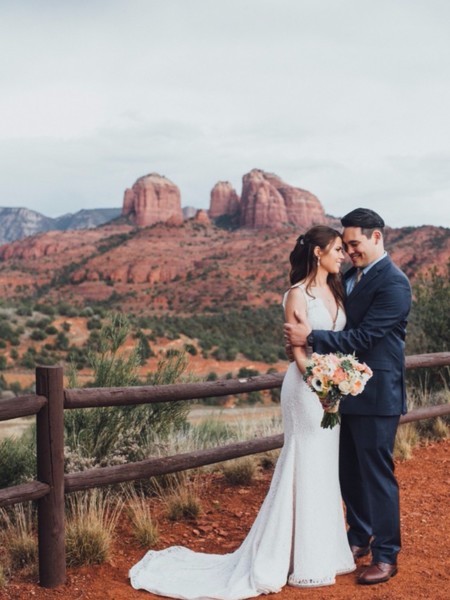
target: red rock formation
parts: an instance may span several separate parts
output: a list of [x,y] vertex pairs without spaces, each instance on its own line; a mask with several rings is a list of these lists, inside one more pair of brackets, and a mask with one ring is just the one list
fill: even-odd
[[235,190],[229,182],[218,182],[211,191],[210,198],[209,218],[214,219],[223,215],[231,215],[237,212],[240,200]]
[[204,225],[210,225],[211,221],[206,210],[201,210],[201,209],[196,212],[196,213],[193,219],[194,222],[200,223]]
[[254,168],[251,172],[243,176],[243,183],[241,201],[241,205],[240,226],[251,228],[279,227],[288,223],[288,217],[285,204],[283,197],[272,183],[268,180],[265,172]]
[[250,173],[244,175],[241,202],[241,208],[240,225],[249,228],[279,228],[288,223],[298,227],[307,228],[315,224],[323,224],[327,222],[324,210],[319,200],[311,193],[287,184],[277,176],[254,168]]
[[122,216],[127,217],[139,227],[146,227],[154,224],[158,222],[166,222],[170,220],[171,224],[181,224],[183,221],[180,192],[177,186],[165,177],[152,173],[138,179],[131,189],[125,190],[123,203]]

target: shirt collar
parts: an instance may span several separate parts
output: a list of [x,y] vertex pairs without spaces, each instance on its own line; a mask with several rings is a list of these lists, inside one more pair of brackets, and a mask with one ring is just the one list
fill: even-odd
[[382,256],[365,266],[362,270],[363,274],[365,275],[370,269],[387,256],[387,252],[385,251]]

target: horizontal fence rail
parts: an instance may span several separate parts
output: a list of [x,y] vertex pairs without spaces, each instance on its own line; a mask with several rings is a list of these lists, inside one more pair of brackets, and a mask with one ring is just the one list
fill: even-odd
[[44,396],[40,396],[34,394],[26,395],[16,398],[0,399],[0,421],[8,420],[21,417],[30,416],[37,414],[43,406],[47,404],[47,398]]
[[[64,409],[124,406],[161,402],[187,401],[210,397],[219,397],[277,388],[283,384],[284,372],[233,380],[221,380],[210,382],[118,388],[99,388],[63,389],[63,369],[59,367],[36,367],[36,387],[37,393],[11,399],[0,400],[0,421],[21,417],[36,415],[37,425],[37,481],[10,487],[0,490],[0,507],[27,501],[38,500],[39,574],[41,586],[51,588],[65,583],[64,494],[99,487],[152,477],[204,466],[236,458],[281,448],[285,437],[281,434],[172,456],[156,457],[123,465],[89,469],[84,471],[64,475]],[[406,356],[406,369],[450,366],[450,352]],[[450,414],[450,404],[416,409],[401,417],[400,424],[442,416]]]
[[[199,399],[209,397],[217,397],[278,388],[282,385],[285,373],[277,373],[238,379],[220,380],[208,382],[116,388],[81,388],[65,389],[64,394],[65,398],[64,407],[68,409],[96,407],[105,407],[129,405]],[[445,366],[450,365],[450,352],[427,354],[408,356],[405,361],[407,369]]]

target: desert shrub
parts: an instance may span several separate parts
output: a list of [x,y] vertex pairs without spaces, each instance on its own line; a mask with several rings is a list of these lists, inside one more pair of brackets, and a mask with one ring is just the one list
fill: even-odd
[[90,330],[101,329],[102,327],[102,323],[100,319],[96,316],[93,317],[89,319],[88,319],[86,324],[89,331]]
[[18,306],[16,310],[16,314],[20,316],[31,316],[33,312],[33,309],[31,305],[24,303],[22,303],[22,304]]
[[35,348],[31,347],[29,347],[22,356],[21,360],[20,361],[20,365],[28,369],[34,369],[37,363],[36,360],[37,352]]
[[75,346],[70,346],[67,353],[66,357],[66,361],[71,365],[75,365],[76,369],[80,370],[84,368],[88,365],[88,361],[87,352],[84,348],[82,348]]
[[48,334],[44,331],[37,329],[36,329],[31,332],[30,337],[32,340],[39,341],[46,339],[47,335]]
[[57,332],[55,343],[55,348],[61,350],[68,350],[69,346],[69,340],[67,336],[66,336],[64,332],[60,331],[61,332]]
[[36,464],[35,442],[31,434],[25,433],[19,439],[11,438],[6,438],[0,442],[0,488],[16,485],[32,480],[36,474]]
[[0,321],[0,338],[1,340],[10,341],[16,338],[17,337],[17,333],[15,329],[13,328],[9,322],[3,319],[1,320]]
[[185,344],[184,346],[184,350],[193,356],[195,356],[198,354],[197,349],[193,344]]
[[155,355],[151,348],[147,336],[141,331],[139,331],[136,336],[139,342],[137,351],[138,351],[140,357],[140,361],[141,365],[144,365],[148,359]]
[[50,304],[42,303],[38,303],[34,305],[34,310],[41,313],[52,317],[55,315],[56,311],[54,306]]
[[5,370],[7,367],[7,360],[6,356],[2,355],[0,355],[0,370]]
[[245,458],[237,459],[225,463],[222,467],[222,471],[226,481],[228,484],[237,486],[244,485],[250,485],[255,477],[256,469],[255,460],[251,457],[243,457]]
[[62,316],[74,317],[78,315],[78,309],[67,302],[61,302],[57,305],[56,309],[57,313]]
[[[166,436],[173,430],[185,424],[188,405],[185,401],[175,403],[160,403],[131,406],[96,408],[65,411],[65,420],[66,442],[69,450],[83,459],[87,457],[93,459],[95,464],[106,465],[145,458],[151,436]],[[130,323],[122,313],[111,314],[100,331],[98,349],[89,351],[88,358],[94,374],[92,387],[121,387],[141,385],[137,372],[140,362],[140,356],[136,349],[126,355],[121,349],[130,332]],[[157,371],[147,376],[147,383],[151,385],[173,383],[180,377],[187,365],[185,356],[178,356],[159,363]]]

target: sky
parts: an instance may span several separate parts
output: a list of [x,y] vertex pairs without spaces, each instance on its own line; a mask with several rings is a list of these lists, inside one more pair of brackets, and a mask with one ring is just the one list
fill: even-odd
[[41,0],[0,1],[0,206],[23,206],[52,217],[91,208],[121,208],[124,190],[146,173],[164,174],[180,188],[182,205],[208,209],[211,189],[219,181],[230,181],[240,194],[243,175],[256,167],[276,174],[289,184],[311,191],[320,199],[327,213],[338,217],[360,205],[379,211],[389,226],[450,225],[450,2],[444,0]]

